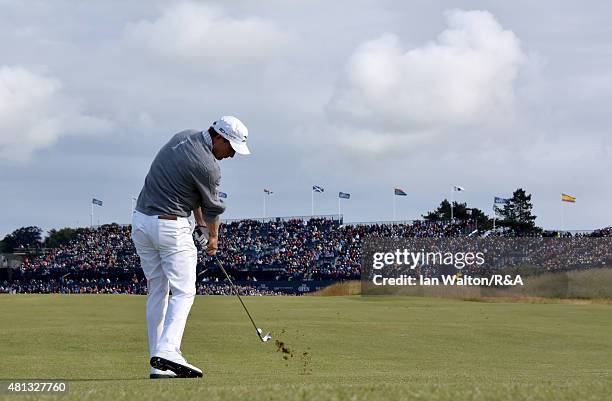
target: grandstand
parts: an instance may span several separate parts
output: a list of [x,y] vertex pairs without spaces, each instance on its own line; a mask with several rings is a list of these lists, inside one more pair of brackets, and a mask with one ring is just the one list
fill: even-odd
[[[304,216],[257,219],[225,220],[222,226],[218,256],[224,263],[244,295],[299,294],[317,290],[339,281],[360,279],[361,274],[362,245],[365,237],[410,238],[439,238],[467,236],[475,232],[474,224],[467,220],[429,222],[425,221],[358,223],[344,224],[341,215],[324,216]],[[71,241],[56,248],[45,249],[36,254],[26,255],[20,265],[13,269],[3,269],[7,272],[0,278],[0,292],[19,293],[113,293],[146,294],[146,282],[130,237],[131,229],[129,225],[110,224],[97,227],[79,229]],[[200,251],[198,255],[197,294],[230,294],[229,288],[222,275],[208,257]],[[611,236],[612,228],[595,231],[576,235]]]

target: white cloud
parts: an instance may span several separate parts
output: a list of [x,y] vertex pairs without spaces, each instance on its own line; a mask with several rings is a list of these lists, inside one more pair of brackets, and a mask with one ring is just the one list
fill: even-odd
[[484,11],[469,11],[453,10],[444,13],[448,28],[439,34],[436,40],[419,47],[405,50],[397,35],[387,33],[378,38],[364,43],[355,50],[327,108],[328,114],[332,119],[355,126],[363,126],[405,134],[420,133],[424,130],[441,130],[448,127],[479,124],[505,119],[511,114],[514,97],[513,86],[526,57],[522,51],[519,40],[513,32],[503,28],[491,13]]
[[157,19],[152,21],[142,20],[128,25],[126,29],[126,37],[133,44],[144,47],[151,54],[165,60],[220,72],[224,72],[238,64],[250,63],[255,61],[266,62],[273,56],[287,47],[291,39],[291,35],[278,28],[275,24],[261,18],[251,17],[241,19],[233,18],[223,14],[220,10],[209,5],[192,2],[182,2],[165,8]]
[[34,151],[53,145],[62,135],[75,135],[97,133],[107,131],[111,125],[108,121],[80,113],[78,102],[62,93],[62,83],[56,78],[50,77],[32,72],[22,67],[14,66],[1,66],[0,71],[0,159],[18,160],[23,161],[28,159]]

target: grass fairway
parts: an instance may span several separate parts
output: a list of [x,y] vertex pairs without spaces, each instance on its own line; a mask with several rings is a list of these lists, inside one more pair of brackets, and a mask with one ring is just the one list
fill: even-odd
[[246,297],[245,301],[258,323],[290,348],[294,357],[278,352],[274,343],[260,343],[235,297],[197,297],[185,333],[183,351],[188,359],[205,370],[205,379],[149,380],[144,309],[146,298],[141,296],[83,295],[0,296],[0,356],[0,379],[62,378],[70,381],[69,395],[59,396],[0,396],[0,399],[123,400],[436,400],[460,401],[535,400],[612,400],[612,305],[533,304],[468,302],[455,300],[399,297]]

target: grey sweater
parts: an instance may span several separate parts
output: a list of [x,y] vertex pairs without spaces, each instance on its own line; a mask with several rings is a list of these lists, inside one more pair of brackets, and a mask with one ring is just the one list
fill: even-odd
[[206,141],[203,135],[208,135],[207,131],[185,130],[174,135],[170,141],[162,147],[152,163],[137,201],[136,210],[147,215],[154,215],[169,214],[187,218],[196,207],[201,206],[203,214],[209,219],[213,219],[225,211],[225,207],[218,197],[218,187],[221,179],[219,166],[212,152],[211,140]]

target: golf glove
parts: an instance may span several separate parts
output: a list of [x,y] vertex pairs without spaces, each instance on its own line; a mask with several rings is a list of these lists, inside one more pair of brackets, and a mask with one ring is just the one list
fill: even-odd
[[194,231],[194,237],[197,243],[199,243],[202,248],[205,249],[208,243],[209,237],[209,232],[207,228],[207,227],[197,225]]

